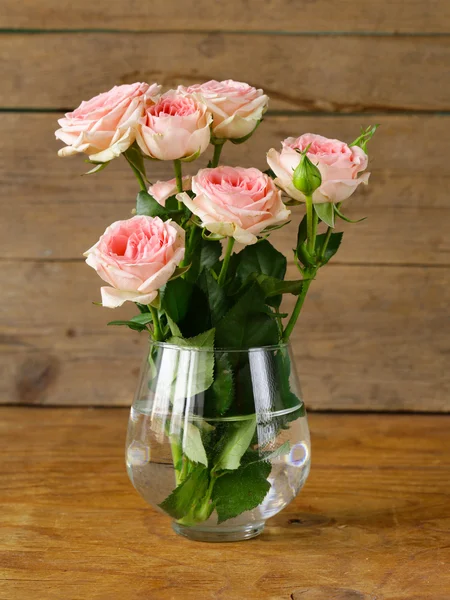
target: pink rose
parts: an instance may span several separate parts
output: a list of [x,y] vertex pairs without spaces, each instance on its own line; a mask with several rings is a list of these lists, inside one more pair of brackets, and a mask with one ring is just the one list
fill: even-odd
[[[166,181],[158,181],[154,184],[149,187],[148,192],[160,205],[164,206],[168,198],[176,194],[178,190],[177,189],[176,178]],[[183,190],[186,191],[191,189],[191,176],[185,176],[182,178],[183,182]]]
[[307,155],[314,165],[317,165],[322,177],[322,185],[313,193],[313,203],[339,203],[351,196],[357,187],[362,183],[367,184],[370,173],[359,174],[368,166],[368,155],[358,146],[350,147],[343,142],[313,134],[304,134],[296,139],[288,138],[282,142],[282,149],[281,154],[272,148],[267,155],[267,160],[270,167],[276,175],[275,183],[289,196],[295,200],[305,203],[305,196],[293,185],[293,174],[300,161],[301,157],[297,150],[303,151],[310,145]]
[[131,85],[116,86],[109,91],[96,96],[88,101],[83,101],[75,111],[68,113],[57,122],[62,127],[55,132],[56,137],[68,145],[58,151],[59,156],[69,156],[78,153],[90,154],[89,158],[97,162],[107,162],[117,157],[131,146],[135,140],[137,123],[144,113],[145,107],[153,104],[159,98],[160,86],[156,84],[150,86],[145,83],[136,83]]
[[203,227],[211,232],[224,236],[228,236],[243,244],[249,245],[257,242],[257,235],[267,228],[284,222],[288,220],[290,212],[281,201],[281,194],[270,177],[255,168],[246,168],[222,166],[217,168],[200,170],[197,175],[192,178],[192,190],[195,194],[195,198],[191,199],[187,193],[178,194],[176,198],[181,201],[196,215],[201,219]]
[[172,90],[163,95],[155,105],[148,108],[141,119],[137,134],[137,141],[143,153],[153,158],[161,160],[172,160],[179,159],[192,160],[207,149],[210,141],[210,125],[212,117],[205,104],[191,95],[183,95]]
[[262,89],[257,89],[245,83],[228,80],[220,82],[213,80],[205,83],[193,85],[187,88],[178,88],[189,93],[194,93],[202,97],[213,115],[213,133],[216,138],[227,139],[239,139],[251,134],[258,124],[267,108],[268,104],[268,97],[264,94]]
[[158,291],[171,277],[184,256],[185,248],[184,243],[185,231],[173,221],[162,221],[159,217],[135,216],[130,219],[113,223],[105,232],[94,246],[84,254],[87,258],[86,263],[95,269],[102,279],[113,287],[101,287],[103,306],[113,308],[120,306],[126,301],[130,301],[149,304],[156,298]]

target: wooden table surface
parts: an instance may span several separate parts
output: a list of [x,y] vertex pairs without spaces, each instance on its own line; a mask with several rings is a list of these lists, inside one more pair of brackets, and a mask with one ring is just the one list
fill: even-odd
[[313,450],[313,469],[303,492],[286,510],[270,520],[262,537],[250,541],[230,544],[194,543],[173,534],[169,519],[148,508],[128,481],[124,465],[124,443],[128,411],[124,409],[50,408],[0,408],[1,445],[1,477],[0,600],[358,600],[450,600],[450,467],[449,434],[450,416],[396,415],[310,414]]

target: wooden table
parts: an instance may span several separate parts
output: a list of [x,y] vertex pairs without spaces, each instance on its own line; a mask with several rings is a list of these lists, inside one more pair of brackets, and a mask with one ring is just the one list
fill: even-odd
[[191,542],[174,535],[168,519],[147,507],[128,481],[124,466],[123,450],[127,419],[126,409],[1,408],[1,544],[0,600],[365,600],[450,600],[450,505],[449,416],[398,415],[310,414],[313,449],[313,468],[306,487],[296,501],[269,522],[262,537],[247,542],[217,545]]

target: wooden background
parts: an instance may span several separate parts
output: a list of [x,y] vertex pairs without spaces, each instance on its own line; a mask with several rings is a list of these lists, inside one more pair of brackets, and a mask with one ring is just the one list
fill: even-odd
[[[0,253],[2,279],[0,384],[2,403],[48,405],[129,405],[145,340],[136,333],[105,327],[108,320],[130,313],[130,307],[110,312],[89,303],[99,299],[100,280],[83,262],[82,253],[96,241],[107,225],[130,214],[137,187],[123,159],[93,178],[79,177],[87,169],[81,158],[59,160],[53,134],[58,116],[91,96],[118,83],[155,80],[167,87],[227,77],[246,81],[266,91],[273,98],[265,122],[246,146],[226,146],[225,161],[265,168],[265,151],[287,136],[311,131],[352,141],[362,125],[378,122],[382,126],[370,147],[372,183],[348,201],[349,215],[370,217],[364,223],[347,227],[343,248],[313,286],[293,342],[308,408],[337,410],[450,411],[448,310],[450,297],[449,185],[450,181],[450,3],[446,0],[378,0],[356,4],[348,0],[194,1],[97,0],[2,0],[0,4],[0,134],[2,201]],[[294,242],[295,226],[276,235],[278,247],[288,253]],[[153,180],[170,177],[169,165],[154,163]]]

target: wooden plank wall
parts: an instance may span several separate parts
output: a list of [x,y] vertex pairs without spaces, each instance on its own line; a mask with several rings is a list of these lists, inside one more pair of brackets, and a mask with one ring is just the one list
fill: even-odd
[[[0,229],[0,257],[2,269],[0,401],[4,403],[59,405],[129,405],[145,340],[137,334],[104,326],[113,314],[89,303],[99,298],[97,275],[84,265],[81,256],[111,221],[129,216],[137,188],[123,160],[92,178],[80,177],[86,166],[81,159],[58,159],[53,134],[57,118],[66,110],[118,82],[157,81],[166,86],[232,77],[264,88],[273,99],[266,120],[250,142],[242,147],[227,146],[223,156],[228,163],[265,167],[265,151],[285,137],[311,131],[351,141],[362,124],[381,123],[381,128],[370,148],[372,183],[348,203],[350,216],[369,216],[366,222],[348,227],[342,251],[314,284],[293,342],[308,407],[319,410],[450,411],[448,362],[450,339],[448,320],[450,293],[449,191],[450,121],[450,3],[446,0],[377,0],[356,5],[348,0],[304,2],[286,0],[211,2],[91,0],[3,0],[0,7],[0,136],[2,201]],[[289,253],[295,234],[295,224],[273,236],[280,248]],[[154,162],[152,179],[169,178],[169,165]],[[131,313],[129,307],[114,311],[114,318]]]

